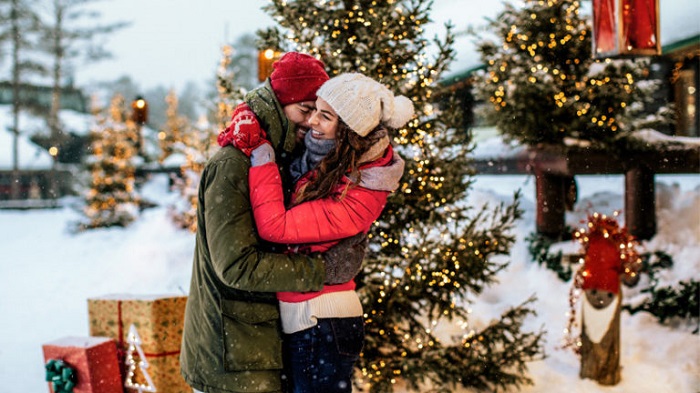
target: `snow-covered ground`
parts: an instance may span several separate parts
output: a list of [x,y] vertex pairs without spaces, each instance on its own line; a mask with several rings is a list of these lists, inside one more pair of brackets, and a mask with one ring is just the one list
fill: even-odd
[[[70,223],[80,216],[70,207],[51,210],[20,211],[0,210],[0,314],[2,318],[0,344],[0,393],[46,392],[41,344],[66,336],[88,336],[87,298],[114,293],[148,294],[187,293],[194,242],[193,234],[174,228],[167,215],[167,205],[177,196],[168,192],[167,179],[160,174],[144,185],[143,195],[161,205],[148,210],[128,229],[102,229],[76,234],[69,232]],[[538,295],[537,316],[527,321],[529,330],[547,329],[546,360],[530,363],[530,374],[536,385],[520,390],[524,392],[660,392],[691,393],[700,390],[700,341],[689,326],[660,326],[651,315],[622,313],[622,382],[614,387],[600,387],[594,381],[578,379],[579,361],[571,351],[558,350],[567,318],[569,284],[559,281],[553,272],[531,262],[523,239],[534,230],[534,178],[530,176],[478,176],[467,202],[476,205],[510,199],[514,190],[522,189],[525,214],[516,229],[518,241],[512,251],[512,263],[500,276],[500,283],[486,290],[473,305],[471,326],[477,328],[508,307],[520,303],[533,294]],[[696,277],[700,267],[700,175],[670,176],[657,177],[658,235],[644,246],[649,250],[664,250],[674,257],[676,266],[661,278],[668,283]],[[587,212],[590,205],[597,211],[608,213],[622,208],[624,180],[621,176],[579,176],[580,213],[568,216],[566,220],[574,224]]]

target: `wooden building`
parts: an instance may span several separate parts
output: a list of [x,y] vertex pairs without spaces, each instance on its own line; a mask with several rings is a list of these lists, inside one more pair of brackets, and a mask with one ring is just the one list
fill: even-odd
[[[12,126],[11,106],[14,100],[12,85],[8,82],[0,82],[0,104],[3,108],[0,112],[0,125],[7,129],[0,130],[0,150],[0,208],[26,208],[54,206],[56,198],[72,193],[72,174],[68,167],[60,163],[72,161],[63,157],[80,157],[85,148],[84,135],[73,135],[69,129],[67,143],[58,158],[58,163],[54,164],[54,158],[49,155],[47,143],[42,144],[41,136],[31,134],[33,129],[21,129],[18,143],[19,155],[18,153],[19,168],[14,169],[13,152],[14,137],[9,131]],[[20,127],[36,127],[26,123],[27,117],[40,119],[40,115],[27,115],[33,113],[47,113],[51,105],[52,91],[51,87],[22,84],[19,97],[22,108]],[[71,87],[63,87],[61,98],[61,108],[84,114],[88,113],[87,102],[81,90]],[[73,162],[79,162],[79,158]]]

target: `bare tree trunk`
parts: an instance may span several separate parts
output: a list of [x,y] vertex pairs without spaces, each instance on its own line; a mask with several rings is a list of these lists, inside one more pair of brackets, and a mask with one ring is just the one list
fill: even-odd
[[[62,65],[64,53],[62,34],[63,34],[63,14],[64,8],[59,0],[54,0],[55,24],[53,36],[54,63],[52,73],[52,79],[53,81],[51,106],[48,121],[51,134],[52,145],[58,148],[63,138],[62,132],[59,121],[59,114],[61,102],[61,87]],[[57,160],[54,157],[54,162]]]
[[11,185],[11,199],[19,199],[20,189],[19,162],[19,153],[18,148],[19,134],[19,130],[20,92],[20,70],[19,59],[20,41],[18,6],[19,8],[18,0],[13,0],[11,13],[12,33],[12,40],[13,44],[12,55],[12,62],[13,66],[12,73],[13,120],[12,123],[13,143],[12,147],[13,157],[13,164],[12,169],[13,173]]
[[63,142],[63,131],[60,125],[59,113],[61,104],[61,86],[62,66],[64,54],[63,41],[63,28],[64,6],[60,0],[54,0],[55,23],[53,36],[54,62],[52,77],[53,80],[51,105],[48,123],[51,133],[52,146],[57,149],[54,154],[49,186],[49,194],[53,200],[57,197],[56,168],[61,146]]

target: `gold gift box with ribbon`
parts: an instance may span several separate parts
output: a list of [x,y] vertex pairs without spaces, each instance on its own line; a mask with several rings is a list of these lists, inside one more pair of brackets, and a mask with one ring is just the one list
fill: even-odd
[[145,358],[148,368],[144,370],[152,382],[156,392],[173,393],[188,393],[192,391],[181,376],[179,360],[184,321],[184,316],[187,297],[180,295],[129,295],[115,294],[88,298],[89,330],[91,336],[101,336],[110,337],[116,340],[122,368],[122,378],[125,383],[127,393],[135,390],[127,387],[132,384],[144,384],[143,375],[133,377],[128,374],[129,366],[127,357],[129,350],[128,334],[133,323],[140,339],[140,347]]

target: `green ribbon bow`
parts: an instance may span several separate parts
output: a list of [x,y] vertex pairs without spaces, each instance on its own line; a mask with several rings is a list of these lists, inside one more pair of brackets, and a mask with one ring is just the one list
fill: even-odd
[[53,391],[55,393],[73,393],[73,389],[76,384],[76,375],[74,370],[68,364],[61,360],[55,359],[50,359],[45,366],[46,370],[46,381],[51,382]]

